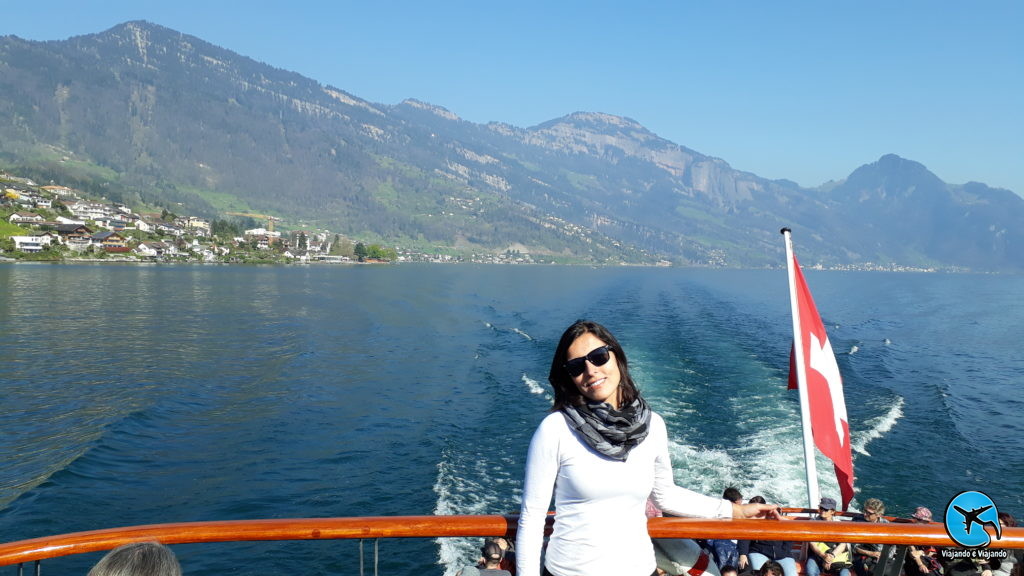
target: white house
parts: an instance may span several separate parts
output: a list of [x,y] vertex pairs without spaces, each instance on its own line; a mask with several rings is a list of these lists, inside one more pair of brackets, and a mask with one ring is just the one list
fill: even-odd
[[144,256],[160,256],[173,254],[177,253],[176,247],[171,243],[157,242],[141,242],[134,250],[137,254]]
[[21,223],[32,224],[40,223],[46,220],[41,215],[30,212],[15,212],[9,217],[9,222],[13,224],[19,224]]
[[39,252],[43,250],[52,243],[53,237],[47,233],[43,235],[25,236],[11,236],[11,239],[14,241],[16,250],[24,252]]
[[156,231],[171,235],[178,237],[182,236],[185,232],[181,228],[172,224],[161,222],[156,224]]
[[270,231],[266,229],[262,228],[255,228],[255,229],[244,230],[244,235],[248,237],[255,236],[262,236],[275,239],[280,238],[281,234],[279,231]]
[[99,220],[109,215],[111,210],[109,206],[102,204],[78,201],[69,205],[68,208],[76,217],[88,220]]

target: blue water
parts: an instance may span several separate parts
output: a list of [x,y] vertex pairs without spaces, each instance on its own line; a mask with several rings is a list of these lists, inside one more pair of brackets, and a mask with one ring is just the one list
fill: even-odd
[[[714,495],[730,484],[788,506],[806,504],[797,397],[785,388],[791,325],[785,271],[413,265],[294,267],[0,264],[0,400],[6,408],[0,419],[0,540],[9,541],[67,532],[150,523],[224,519],[516,512],[528,439],[551,403],[545,377],[555,343],[564,327],[581,316],[598,320],[618,334],[644,394],[667,420],[678,483]],[[961,490],[980,489],[1017,517],[1023,514],[1024,425],[1021,409],[1024,277],[808,271],[806,276],[830,335],[844,379],[855,452],[858,498],[881,497],[897,515],[923,504],[938,512]],[[359,574],[356,542],[281,542],[174,546],[187,574]],[[472,558],[479,539],[381,541],[382,574],[448,574]],[[44,574],[84,574],[100,553],[43,562]],[[823,494],[837,494],[829,463],[817,460]]]

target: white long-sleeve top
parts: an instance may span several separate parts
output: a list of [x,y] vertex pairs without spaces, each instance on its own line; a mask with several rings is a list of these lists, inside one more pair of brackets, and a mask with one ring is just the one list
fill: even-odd
[[673,479],[665,423],[659,415],[652,414],[648,435],[642,443],[632,449],[624,463],[601,456],[577,437],[561,412],[552,412],[541,422],[530,443],[516,548],[517,576],[536,576],[540,574],[544,524],[553,492],[556,513],[553,531],[546,550],[545,565],[554,576],[650,576],[656,564],[652,543],[647,531],[646,502],[650,495],[663,511],[672,515],[714,518],[732,518],[732,506],[729,501],[710,497],[676,486]]

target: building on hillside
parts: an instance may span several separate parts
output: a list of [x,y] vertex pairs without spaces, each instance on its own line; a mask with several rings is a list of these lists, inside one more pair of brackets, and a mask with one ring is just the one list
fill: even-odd
[[87,226],[79,224],[60,224],[56,227],[56,231],[62,242],[72,250],[81,251],[87,249],[91,244],[91,236],[94,231]]
[[141,256],[152,257],[161,257],[167,255],[172,255],[178,253],[173,244],[159,241],[151,241],[149,242],[143,242],[134,248],[134,251]]
[[49,233],[43,233],[26,236],[11,236],[10,238],[14,241],[16,250],[29,253],[40,252],[53,243],[55,237]]
[[106,216],[99,219],[95,220],[96,225],[100,227],[115,231],[123,231],[127,226],[127,222],[118,217]]
[[274,231],[266,229],[261,227],[261,228],[250,229],[243,232],[246,237],[263,236],[275,239],[275,241],[281,237],[281,233],[278,231]]
[[41,187],[41,189],[51,193],[55,194],[60,197],[65,198],[76,198],[77,196],[73,189],[68,188],[63,186],[56,186],[53,185],[49,186],[45,186]]
[[176,237],[180,237],[184,235],[184,230],[176,225],[163,222],[159,222],[155,224],[155,229],[157,233],[162,233],[166,235],[170,235]]
[[284,257],[302,262],[308,262],[310,259],[310,255],[308,251],[297,249],[287,249],[283,252]]
[[68,218],[63,216],[57,216],[57,222],[61,224],[85,225],[85,221],[81,220]]
[[81,219],[90,220],[98,220],[110,215],[112,211],[111,207],[104,204],[81,201],[76,201],[66,206],[73,215]]
[[90,238],[92,245],[97,246],[108,252],[126,252],[128,247],[126,239],[115,231],[102,231],[91,234]]
[[266,250],[270,248],[270,246],[274,239],[267,235],[260,235],[248,237],[248,240],[255,243],[255,247],[260,250]]
[[192,230],[199,236],[209,236],[211,233],[211,223],[207,220],[192,216],[190,216],[185,219],[185,228]]
[[14,212],[8,219],[9,223],[16,224],[38,224],[44,222],[45,220],[41,215],[31,212]]

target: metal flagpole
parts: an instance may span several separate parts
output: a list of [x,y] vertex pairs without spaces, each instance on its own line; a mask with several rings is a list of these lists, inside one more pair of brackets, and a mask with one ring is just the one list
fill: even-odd
[[805,467],[807,482],[808,508],[816,508],[819,501],[819,490],[816,471],[815,452],[810,413],[809,400],[806,379],[806,368],[803,344],[804,335],[801,326],[799,303],[797,292],[795,261],[792,245],[790,228],[783,228],[781,232],[785,239],[794,337],[793,346],[794,361],[797,375],[798,391],[800,401]]

